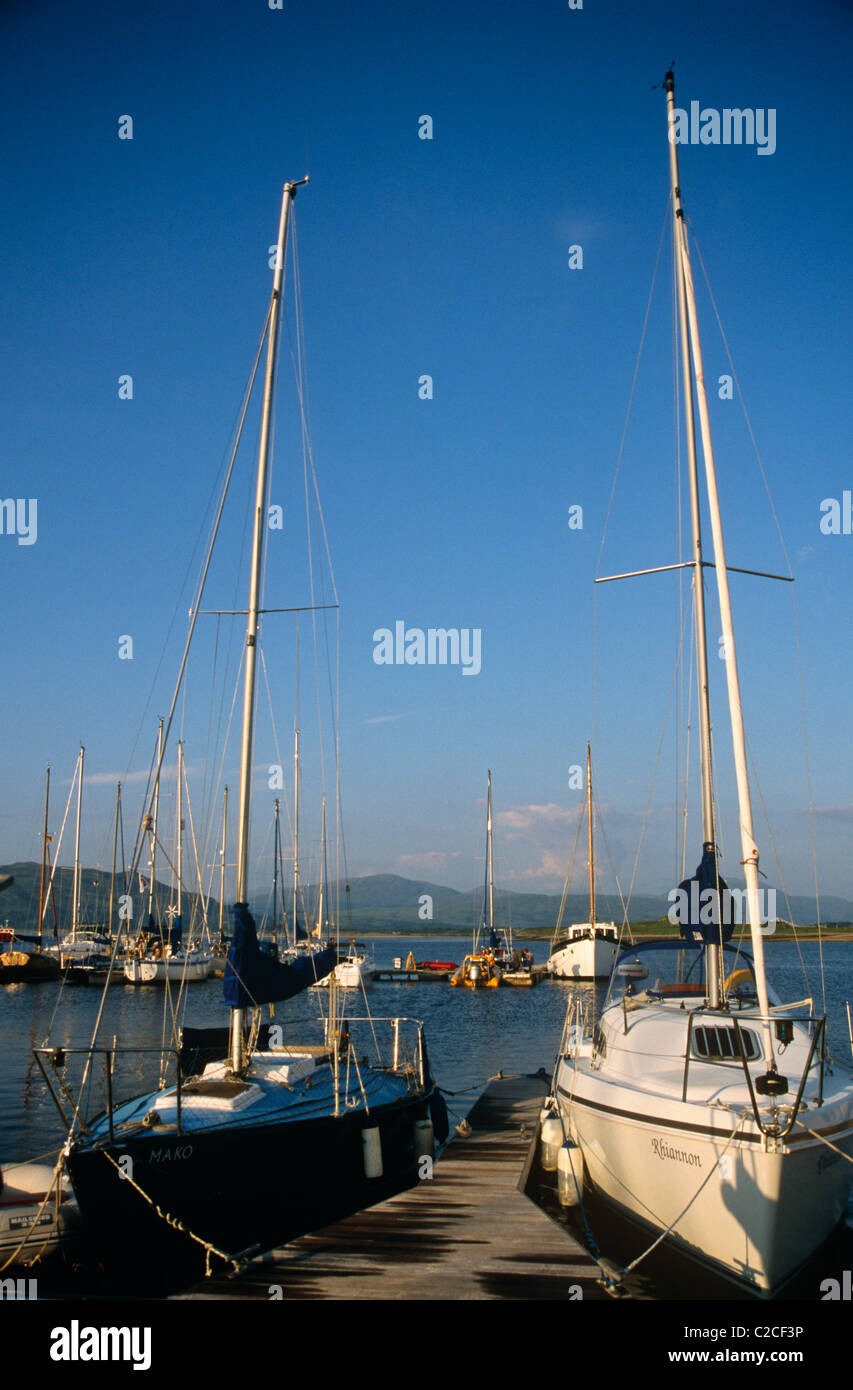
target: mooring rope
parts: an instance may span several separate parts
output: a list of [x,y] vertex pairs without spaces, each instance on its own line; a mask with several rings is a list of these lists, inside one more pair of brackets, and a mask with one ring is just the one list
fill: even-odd
[[163,1210],[116,1161],[108,1152],[104,1150],[104,1155],[119,1173],[122,1180],[128,1182],[144,1199],[153,1209],[157,1215],[173,1228],[179,1231],[201,1246],[205,1252],[205,1277],[211,1277],[211,1256],[215,1255],[234,1268],[235,1272],[239,1272],[240,1264],[238,1260],[222,1251],[190,1230],[186,1225]]

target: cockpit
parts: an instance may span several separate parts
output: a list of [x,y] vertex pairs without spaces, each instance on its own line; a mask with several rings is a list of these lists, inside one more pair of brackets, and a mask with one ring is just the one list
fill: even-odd
[[[627,1001],[634,1005],[672,1003],[685,1006],[690,1002],[701,1004],[707,1000],[709,992],[706,974],[708,952],[703,944],[677,939],[655,940],[624,948],[617,957],[610,980],[606,1005]],[[719,976],[720,998],[731,1008],[756,1007],[757,995],[753,962],[750,953],[738,944],[725,944],[719,951]]]

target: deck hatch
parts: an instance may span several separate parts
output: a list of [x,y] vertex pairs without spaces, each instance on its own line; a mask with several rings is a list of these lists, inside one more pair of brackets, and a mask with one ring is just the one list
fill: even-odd
[[731,1026],[718,1026],[700,1025],[693,1028],[693,1051],[695,1056],[707,1060],[754,1060],[760,1057],[761,1053],[757,1036],[751,1029],[740,1027],[739,1033]]

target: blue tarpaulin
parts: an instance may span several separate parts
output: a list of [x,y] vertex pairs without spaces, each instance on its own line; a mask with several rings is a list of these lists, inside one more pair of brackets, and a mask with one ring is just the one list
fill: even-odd
[[255,923],[246,903],[238,903],[231,906],[233,933],[227,959],[224,981],[224,1000],[233,1008],[243,1008],[265,1003],[279,1002],[295,996],[329,974],[337,963],[337,951],[333,948],[308,954],[287,964],[276,961],[262,951],[258,943]]

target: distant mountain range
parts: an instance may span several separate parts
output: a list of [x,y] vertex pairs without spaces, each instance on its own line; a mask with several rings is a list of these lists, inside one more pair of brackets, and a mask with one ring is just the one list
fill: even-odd
[[[480,919],[483,903],[483,887],[465,893],[423,880],[413,880],[394,875],[371,875],[350,880],[350,908],[354,928],[362,930],[422,930],[424,935],[441,930],[470,930]],[[524,893],[495,889],[495,914],[499,925],[510,925],[515,929],[554,930],[562,895]],[[667,915],[669,904],[666,892],[658,894],[635,894],[631,901],[630,921],[654,921]],[[820,900],[824,923],[853,922],[853,901],[835,897],[825,897]],[[563,915],[565,923],[588,920],[589,902],[585,894],[568,894]],[[596,918],[621,922],[623,913],[620,900],[614,895],[596,894]],[[791,897],[790,903],[795,922],[803,926],[816,922],[814,899]],[[777,906],[780,917],[786,915],[785,902],[780,893]],[[432,918],[420,915],[429,908]]]
[[[440,931],[471,931],[482,913],[483,888],[464,892],[423,880],[413,880],[395,875],[369,875],[349,880],[350,892],[346,896],[344,883],[329,886],[332,903],[341,898],[341,932],[354,931],[418,932],[426,936]],[[15,883],[0,895],[0,919],[19,931],[35,931],[38,912],[40,864],[28,862],[0,866],[0,875],[13,875]],[[498,924],[549,933],[554,929],[560,904],[559,895],[522,893],[495,889]],[[110,873],[87,868],[82,870],[81,921],[96,922],[106,921],[110,887]],[[54,886],[59,930],[70,929],[72,893],[72,869],[57,869]],[[667,894],[636,894],[632,900],[630,917],[633,922],[657,920],[667,914]],[[824,923],[853,923],[853,902],[839,897],[824,897],[821,902]],[[587,920],[589,902],[584,894],[572,894],[567,897],[564,918],[566,922]],[[803,926],[816,922],[814,901],[803,896],[790,899],[794,920]],[[621,905],[616,897],[604,894],[596,896],[598,919],[622,921]],[[267,885],[253,889],[250,898],[258,923],[271,906],[271,886]],[[195,894],[185,893],[184,919],[186,924],[197,901]],[[218,921],[219,901],[208,901],[208,919],[214,928]],[[157,881],[162,908],[169,902],[169,886]],[[307,885],[304,896],[308,905],[315,903],[316,891]],[[44,927],[53,933],[53,912],[49,905]],[[136,884],[133,895],[134,909],[138,915],[141,901]],[[787,916],[783,898],[778,895],[779,916]]]

